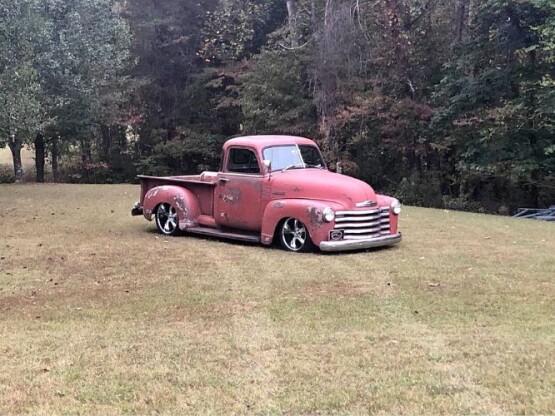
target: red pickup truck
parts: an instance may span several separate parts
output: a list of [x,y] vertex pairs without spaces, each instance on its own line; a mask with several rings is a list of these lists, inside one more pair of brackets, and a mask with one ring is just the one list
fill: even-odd
[[222,161],[219,172],[205,172],[199,175],[162,177],[140,176],[141,186],[140,200],[132,210],[132,215],[143,215],[148,220],[155,219],[158,230],[165,235],[176,235],[179,231],[261,243],[269,246],[276,238],[284,249],[295,252],[308,251],[316,247],[323,251],[342,251],[392,245],[401,242],[401,234],[398,230],[398,218],[402,208],[399,201],[389,196],[377,195],[369,185],[357,179],[328,171],[317,145],[310,139],[288,136],[251,136],[231,139],[224,144]]

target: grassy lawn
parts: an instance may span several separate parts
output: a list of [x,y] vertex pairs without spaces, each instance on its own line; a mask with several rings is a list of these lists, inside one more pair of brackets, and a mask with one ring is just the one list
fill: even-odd
[[139,193],[137,186],[49,185],[0,185],[0,413],[235,413],[291,414],[308,413],[482,414],[553,413],[555,409],[555,224],[429,209],[406,208],[400,221],[405,240],[394,248],[338,255],[292,254],[276,249],[193,237],[164,238],[155,233],[155,225],[128,214]]

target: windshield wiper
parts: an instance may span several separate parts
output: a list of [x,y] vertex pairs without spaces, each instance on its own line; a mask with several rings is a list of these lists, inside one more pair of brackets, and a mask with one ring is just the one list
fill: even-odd
[[285,172],[286,170],[300,168],[305,168],[306,166],[306,164],[302,163],[298,163],[296,164],[292,164],[282,169],[282,172]]

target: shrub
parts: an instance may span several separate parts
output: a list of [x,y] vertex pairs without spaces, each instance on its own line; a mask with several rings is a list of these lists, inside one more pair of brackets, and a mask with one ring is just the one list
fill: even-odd
[[394,194],[402,203],[409,205],[432,207],[439,207],[443,206],[443,200],[441,192],[441,182],[436,176],[428,175],[421,176],[417,174],[413,174],[408,178],[404,177],[396,190]]
[[479,202],[471,200],[466,197],[452,197],[447,195],[443,197],[444,205],[445,209],[455,210],[459,211],[478,212],[484,213],[485,211],[484,207]]
[[11,166],[4,165],[0,165],[0,183],[4,184],[7,183],[11,183],[15,182],[15,177],[13,169]]

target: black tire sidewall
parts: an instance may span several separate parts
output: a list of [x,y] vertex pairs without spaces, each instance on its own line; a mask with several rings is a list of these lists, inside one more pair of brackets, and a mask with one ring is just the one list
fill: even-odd
[[169,212],[169,208],[173,206],[172,205],[168,203],[161,203],[156,206],[155,211],[155,217],[156,225],[158,230],[162,235],[169,236],[174,236],[178,234],[179,230],[179,219],[180,218],[176,217],[176,225],[175,229],[170,232],[171,233],[164,232],[162,227],[160,226],[159,211],[160,206],[164,205],[168,208],[168,212]]
[[[285,250],[294,253],[304,253],[313,251],[314,245],[312,241],[307,227],[302,221],[297,218],[293,217],[288,217],[283,220],[280,224],[279,229],[279,239],[281,247]],[[306,238],[304,243],[300,249],[294,250],[289,247],[285,241],[284,232],[284,227],[285,223],[292,219],[297,220],[304,227],[306,231]]]

